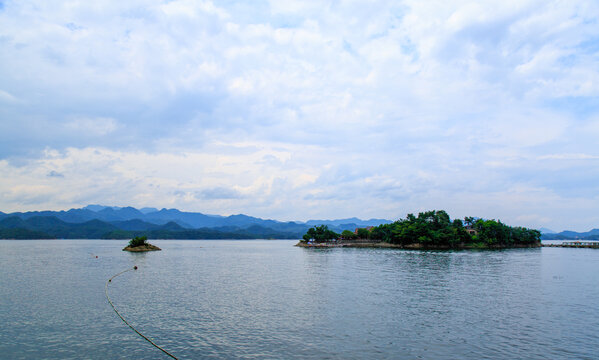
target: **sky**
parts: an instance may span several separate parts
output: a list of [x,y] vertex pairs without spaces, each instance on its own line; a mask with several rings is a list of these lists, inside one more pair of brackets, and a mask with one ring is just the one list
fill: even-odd
[[467,0],[339,1],[284,0],[262,1],[94,1],[0,0],[0,211],[60,210],[92,204],[165,208],[224,215],[239,213],[284,221],[349,217],[399,219],[410,213],[443,208],[454,218],[473,216],[499,220],[514,226],[584,231],[599,227],[599,2],[584,0],[471,1]]

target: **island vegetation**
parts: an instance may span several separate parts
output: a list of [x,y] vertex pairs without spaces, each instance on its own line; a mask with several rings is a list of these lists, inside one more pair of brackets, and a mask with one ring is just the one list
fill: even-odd
[[333,240],[339,238],[339,234],[329,229],[327,225],[316,226],[308,229],[307,233],[303,236],[303,240],[307,242],[312,241],[319,242],[325,242]]
[[298,246],[354,246],[395,247],[413,249],[451,249],[484,248],[537,247],[541,246],[540,238],[541,233],[537,230],[520,227],[511,227],[498,220],[488,220],[470,217],[466,217],[463,221],[459,219],[451,220],[448,214],[442,210],[438,211],[434,210],[420,213],[416,216],[409,214],[404,218],[389,224],[384,224],[374,227],[357,229],[353,232],[347,230],[338,235],[323,225],[312,228],[304,235]]
[[137,252],[152,251],[156,251],[161,250],[160,248],[147,242],[147,237],[145,236],[141,236],[139,237],[135,237],[129,241],[128,246],[123,249],[123,251]]

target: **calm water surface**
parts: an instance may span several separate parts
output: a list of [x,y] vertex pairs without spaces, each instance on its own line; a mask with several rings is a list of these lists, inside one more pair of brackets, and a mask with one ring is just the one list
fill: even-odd
[[121,251],[125,241],[79,240],[50,241],[0,241],[0,359],[162,359],[166,357],[129,329],[115,314],[104,297],[104,284],[109,277],[134,265],[140,268],[115,278],[109,288],[109,295],[120,312],[140,331],[181,359],[551,359],[597,359],[599,346],[599,250],[552,248],[493,251],[424,252],[387,249],[305,249],[293,247],[294,241],[151,241],[164,249],[160,252],[136,254]]

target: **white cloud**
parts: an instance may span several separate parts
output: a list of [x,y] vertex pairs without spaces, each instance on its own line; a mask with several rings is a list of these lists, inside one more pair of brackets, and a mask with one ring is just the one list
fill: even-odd
[[[428,2],[408,0],[395,3],[342,1],[325,5],[312,1],[246,3],[177,0],[165,3],[129,2],[78,3],[12,2],[0,10],[0,103],[0,159],[9,159],[0,182],[5,185],[0,207],[84,205],[89,202],[177,207],[213,213],[247,213],[275,218],[333,217],[337,216],[396,217],[416,208],[448,206],[472,216],[487,209],[486,200],[501,202],[496,209],[511,209],[507,199],[529,196],[512,190],[515,185],[545,190],[531,193],[531,200],[512,210],[528,212],[513,221],[555,220],[558,206],[541,201],[546,197],[573,204],[581,199],[567,188],[594,190],[588,179],[598,174],[585,168],[595,155],[598,111],[592,98],[598,96],[599,72],[597,53],[599,5],[586,1],[524,1],[486,2],[462,0]],[[585,174],[565,184],[553,182],[555,169]],[[28,164],[20,178],[22,187],[10,178],[21,170],[15,159]],[[71,193],[52,190],[60,183],[78,190]],[[597,206],[591,199],[582,206],[587,210]],[[54,149],[56,153],[37,156],[45,149]],[[534,198],[548,209],[534,207]],[[79,172],[96,180],[89,183]]]
[[6,91],[0,90],[0,102],[11,103],[18,103],[19,101],[19,99]]
[[564,154],[558,154],[544,155],[539,157],[540,160],[553,160],[551,159],[560,160],[597,160],[599,159],[599,155],[581,154],[583,153],[573,154],[566,153]]
[[249,94],[253,92],[254,87],[251,81],[243,78],[234,78],[236,79],[232,79],[232,81],[228,88],[231,92],[236,93],[245,94]]
[[84,136],[101,136],[106,135],[114,131],[118,128],[118,123],[115,119],[111,118],[100,117],[94,118],[76,117],[69,121],[65,125],[65,130],[72,131]]
[[206,1],[176,0],[178,1],[171,1],[160,6],[161,10],[168,16],[181,16],[195,18],[195,15],[199,12],[203,12],[207,14],[219,16],[217,17],[224,19],[228,18],[227,12],[215,6],[211,1]]

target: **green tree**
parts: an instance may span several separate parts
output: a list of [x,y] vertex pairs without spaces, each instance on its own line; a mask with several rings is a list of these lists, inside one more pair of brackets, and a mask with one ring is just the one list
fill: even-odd
[[147,245],[146,240],[147,242],[147,236],[138,236],[140,237],[135,237],[129,241],[129,246],[132,247],[137,247],[145,245]]
[[473,241],[472,237],[464,228],[462,220],[458,219],[454,219],[452,225],[452,229],[453,237],[450,241],[450,244],[452,247],[458,244],[464,243],[469,243]]
[[355,239],[359,236],[353,232],[349,230],[344,230],[343,232],[342,230],[341,237],[344,239]]
[[311,227],[303,237],[303,241],[308,241],[312,240],[316,242],[324,242],[339,238],[339,234],[331,230],[325,225],[319,225],[321,226]]
[[[433,210],[419,213],[417,217],[409,213],[405,219],[401,219],[391,224],[380,225],[372,229],[370,234],[371,238],[399,245],[419,243],[425,246],[438,246],[457,247],[461,244],[467,244],[475,242],[482,242],[489,246],[511,246],[515,244],[530,244],[540,241],[540,231],[517,227],[511,227],[495,220],[474,219],[473,217],[466,217],[463,222],[458,219],[452,221],[447,213],[443,210],[437,211]],[[466,231],[464,223],[474,228],[478,234],[473,236]]]
[[381,241],[391,243],[392,241],[392,235],[393,224],[382,224],[378,226],[377,226],[372,229],[371,230],[371,238],[381,240]]
[[357,231],[357,237],[361,239],[365,239],[369,238],[370,234],[370,232],[368,229],[364,228],[358,228]]

